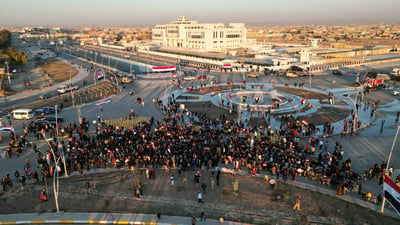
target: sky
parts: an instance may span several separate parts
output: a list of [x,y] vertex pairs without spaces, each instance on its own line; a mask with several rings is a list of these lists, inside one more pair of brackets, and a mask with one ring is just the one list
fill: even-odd
[[366,24],[389,23],[400,23],[400,0],[0,0],[0,26],[14,26],[18,27],[31,26],[58,26],[63,27],[70,26],[116,26],[120,27],[145,26],[152,27],[156,24],[163,24],[176,21],[179,16],[187,16],[192,20],[201,22],[218,23],[244,22],[248,25],[296,25],[319,24]]

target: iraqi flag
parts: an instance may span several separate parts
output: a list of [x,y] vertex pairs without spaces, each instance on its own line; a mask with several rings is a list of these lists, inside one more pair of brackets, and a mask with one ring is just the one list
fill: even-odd
[[383,188],[384,192],[384,196],[400,216],[400,189],[391,179],[391,178],[385,175],[383,175],[384,179],[384,183]]

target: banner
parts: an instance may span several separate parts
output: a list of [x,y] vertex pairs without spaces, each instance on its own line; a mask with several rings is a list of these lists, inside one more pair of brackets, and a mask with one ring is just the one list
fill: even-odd
[[383,175],[384,177],[384,183],[383,188],[384,192],[384,196],[400,216],[400,189],[391,179],[391,178],[385,175]]

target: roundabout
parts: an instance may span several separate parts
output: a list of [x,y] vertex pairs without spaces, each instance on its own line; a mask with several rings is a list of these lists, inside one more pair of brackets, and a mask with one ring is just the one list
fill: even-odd
[[321,131],[329,120],[329,124],[336,123],[336,126],[343,126],[343,121],[352,117],[351,112],[354,111],[354,104],[352,104],[352,100],[342,95],[334,95],[330,93],[326,94],[324,90],[316,89],[307,89],[303,87],[290,86],[286,84],[242,83],[236,83],[228,82],[209,86],[189,87],[185,90],[181,89],[167,94],[163,97],[165,105],[168,101],[168,97],[174,96],[180,109],[184,109],[186,113],[194,113],[199,117],[205,117],[210,120],[219,119],[223,116],[243,122],[245,127],[255,126],[248,121],[257,120],[259,125],[274,127],[280,127],[286,122],[288,118],[299,121],[305,125],[312,124],[319,127]]

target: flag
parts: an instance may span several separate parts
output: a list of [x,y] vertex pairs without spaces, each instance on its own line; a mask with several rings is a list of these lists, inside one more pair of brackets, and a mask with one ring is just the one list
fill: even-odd
[[308,125],[309,124],[306,120],[302,120],[302,122],[304,125]]
[[400,216],[400,189],[391,179],[391,178],[385,175],[383,175],[384,179],[384,183],[383,188],[384,192],[384,196]]
[[230,94],[228,94],[229,98],[232,98],[232,95]]

